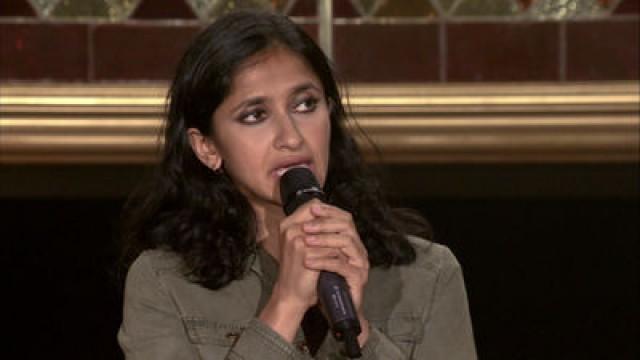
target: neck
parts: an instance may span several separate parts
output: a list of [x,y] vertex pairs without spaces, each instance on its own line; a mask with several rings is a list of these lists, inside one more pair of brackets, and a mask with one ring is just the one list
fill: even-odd
[[264,206],[262,207],[254,206],[254,210],[256,214],[257,226],[257,243],[274,258],[279,261],[280,253],[279,230],[281,221],[283,220],[285,216],[282,209],[271,206]]

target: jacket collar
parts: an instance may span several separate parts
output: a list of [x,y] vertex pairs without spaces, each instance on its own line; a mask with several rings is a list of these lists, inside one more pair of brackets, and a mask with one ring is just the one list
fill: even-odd
[[272,256],[262,247],[257,247],[255,252],[250,261],[249,270],[255,273],[258,277],[264,281],[266,281],[272,285],[275,281],[277,277],[279,269],[279,264],[277,260]]

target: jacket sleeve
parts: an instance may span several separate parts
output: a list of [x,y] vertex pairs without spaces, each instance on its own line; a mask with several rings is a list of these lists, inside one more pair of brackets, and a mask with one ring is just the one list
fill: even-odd
[[441,265],[435,287],[434,294],[431,298],[431,304],[426,304],[422,319],[423,327],[423,337],[413,348],[411,354],[404,354],[394,343],[390,338],[380,331],[372,327],[369,339],[362,349],[363,355],[363,360],[390,359],[435,360],[473,360],[477,359],[467,299],[461,267],[451,252],[446,247],[439,247],[438,251],[442,252]]
[[[179,309],[153,267],[150,258],[143,254],[132,265],[127,276],[124,298],[123,319],[118,335],[119,343],[127,360],[150,360],[201,359],[200,355],[195,344],[190,343],[184,327]],[[257,319],[252,319],[233,344],[224,358],[230,360],[249,360],[253,359],[268,360],[284,359],[289,360],[310,360],[310,356],[282,338],[277,333]]]
[[231,349],[229,354],[226,359],[231,360],[247,360],[254,359],[277,360],[281,359],[290,360],[311,360],[312,358],[309,353],[298,349],[293,345],[285,340],[276,332],[256,318],[251,320],[248,327],[246,328]]

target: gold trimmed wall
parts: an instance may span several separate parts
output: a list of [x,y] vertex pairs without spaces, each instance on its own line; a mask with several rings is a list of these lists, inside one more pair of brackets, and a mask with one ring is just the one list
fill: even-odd
[[[378,146],[382,158],[376,157],[356,131],[368,159],[390,164],[484,163],[631,163],[639,161],[640,125],[640,84],[636,81],[623,82],[564,83],[457,84],[395,85],[353,84],[348,90],[351,109],[361,128]],[[0,164],[151,164],[156,157],[166,86],[157,84],[84,84],[6,83],[0,87]]]

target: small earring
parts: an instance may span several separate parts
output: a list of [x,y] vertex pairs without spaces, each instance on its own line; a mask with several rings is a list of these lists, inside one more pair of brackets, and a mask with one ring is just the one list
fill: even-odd
[[214,173],[214,174],[218,175],[222,175],[224,172],[223,167],[221,162],[216,168],[211,168]]

